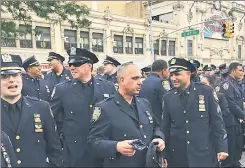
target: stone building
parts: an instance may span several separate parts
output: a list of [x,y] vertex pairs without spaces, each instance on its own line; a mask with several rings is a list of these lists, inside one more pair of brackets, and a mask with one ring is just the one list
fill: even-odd
[[[198,2],[190,1],[152,1],[151,7],[147,1],[83,1],[79,2],[86,4],[91,10],[88,19],[92,21],[91,27],[74,30],[70,28],[68,23],[55,24],[34,16],[31,25],[42,31],[42,35],[29,34],[17,38],[7,39],[1,39],[2,47],[2,53],[7,52],[7,53],[18,54],[24,59],[34,54],[42,63],[44,69],[48,69],[46,59],[49,51],[57,52],[67,57],[66,50],[70,46],[86,48],[96,53],[100,60],[100,64],[107,55],[113,56],[121,62],[133,61],[141,66],[150,64],[155,58],[168,60],[175,56],[190,59],[198,59],[202,64],[213,63],[215,64],[228,63],[235,60],[244,63],[245,41],[245,23],[243,15],[245,11],[245,5],[234,2],[224,1],[220,4],[213,1],[202,1]],[[233,23],[235,28],[234,38],[230,39],[226,39],[222,37],[222,24],[226,21]],[[184,33],[191,31],[190,28],[197,33],[197,35],[182,37]],[[7,14],[2,14],[2,18],[11,19],[11,15]],[[233,8],[232,17],[228,16],[228,11]],[[23,27],[23,22],[15,21],[19,26]],[[152,56],[151,50],[151,46],[154,46],[154,56]],[[213,22],[201,23],[208,20],[218,20]]]

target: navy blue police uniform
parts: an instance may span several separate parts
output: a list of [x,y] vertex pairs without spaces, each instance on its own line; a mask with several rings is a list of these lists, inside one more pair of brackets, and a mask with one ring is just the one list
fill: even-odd
[[128,140],[139,139],[145,142],[148,147],[154,138],[160,138],[164,140],[164,136],[160,129],[158,122],[155,119],[149,102],[145,99],[135,96],[134,97],[131,105],[123,98],[121,94],[117,92],[115,95],[95,105],[90,129],[88,139],[88,145],[90,150],[94,156],[99,157],[104,159],[103,167],[144,167],[146,159],[147,148],[143,149],[142,151],[136,150],[136,153],[132,157],[128,157],[123,155],[116,151],[116,146],[118,141]]
[[235,145],[235,152],[233,156],[233,165],[231,166],[240,166],[236,164],[240,164],[239,161],[241,158],[243,146],[242,126],[241,121],[245,119],[244,103],[245,101],[244,99],[245,95],[244,85],[241,83],[237,81],[230,76],[228,76],[226,81],[222,83],[220,88],[220,92],[224,93],[227,101],[228,103],[229,109],[231,113],[235,120],[235,128],[231,128],[233,129],[232,131],[236,133],[235,138],[234,136],[233,142]]
[[152,110],[158,121],[159,123],[162,113],[162,102],[163,96],[169,89],[170,91],[170,84],[168,80],[166,79],[161,78],[155,73],[150,73],[146,79],[144,80],[141,88],[139,94],[139,96],[146,99],[150,102],[152,109]]
[[196,67],[196,70],[193,72],[192,73],[191,80],[194,82],[200,82],[200,76],[198,74],[198,70],[200,66],[201,65],[199,61],[197,60],[192,59],[192,60],[189,61]]
[[1,167],[4,168],[15,167],[19,167],[17,163],[17,161],[14,149],[12,144],[8,136],[5,132],[1,131]]
[[[77,79],[73,79],[70,81],[64,82],[56,85],[52,94],[50,104],[53,111],[59,133],[63,144],[64,160],[64,164],[69,167],[96,166],[96,162],[92,156],[91,158],[87,151],[87,145],[86,143],[89,130],[90,122],[92,115],[93,107],[96,103],[105,99],[114,94],[115,88],[112,82],[107,81],[103,79],[97,79],[92,77],[90,81],[86,83],[83,83]],[[69,65],[77,64],[81,65],[85,63],[89,63],[93,64],[98,62],[98,58],[92,53],[84,49],[76,48],[72,48],[68,50],[69,58]]]
[[[27,74],[23,74],[22,76],[23,86],[22,91],[22,95],[25,96],[35,97],[37,98],[48,102],[50,99],[51,94],[51,90],[49,88],[48,82],[45,80],[39,77],[31,77],[31,76]],[[32,66],[40,66],[40,64],[33,55],[32,57],[30,57],[24,61],[22,66],[26,71],[27,73],[27,69]]]
[[[118,89],[117,74],[117,72],[116,72],[112,74],[111,75],[107,74],[104,75],[104,79],[105,79],[114,83],[116,89]],[[109,64],[111,64],[115,66],[116,67],[120,66],[122,64],[116,60],[116,59],[107,55],[106,58],[103,63],[104,65]]]
[[223,120],[225,124],[225,128],[227,133],[228,143],[228,152],[229,156],[223,161],[222,162],[222,167],[230,167],[232,166],[233,158],[235,150],[235,138],[236,134],[235,125],[236,125],[234,117],[231,113],[228,106],[228,103],[225,97],[225,94],[220,92],[217,92],[218,100],[219,100],[218,103],[220,107],[222,114]]
[[[217,103],[218,99],[215,91],[210,87],[200,83],[191,82],[188,88],[184,90],[177,88],[172,89],[164,95],[163,102],[163,120],[162,122],[163,132],[165,136],[166,144],[166,158],[167,158],[169,167],[215,167],[217,164],[217,158],[216,153],[223,152],[228,153],[227,137],[221,111]],[[194,68],[190,62],[179,58],[174,58],[170,60],[170,74],[185,70],[193,72]]]
[[[71,80],[72,79],[72,75],[71,75],[70,71],[63,66],[63,70],[61,74],[57,75],[56,73],[52,71],[48,73],[44,76],[44,78],[48,83],[50,88],[51,94],[53,90],[55,85],[59,83],[60,83]],[[62,63],[65,59],[65,58],[59,54],[53,52],[49,52],[49,55],[47,61],[51,61],[52,59],[56,59],[61,61]]]
[[[17,164],[21,167],[46,167],[50,165],[58,167],[62,166],[62,150],[60,140],[56,130],[55,122],[49,104],[46,102],[38,99],[34,97],[28,97],[22,96],[16,103],[12,104],[9,103],[2,98],[1,99],[1,112],[2,116],[1,125],[2,130],[8,135],[13,145],[16,154],[17,160]],[[1,78],[7,75],[13,75],[21,72],[21,64],[22,62],[20,56],[12,55],[8,55],[6,54],[1,56]],[[48,157],[49,163],[46,162]]]

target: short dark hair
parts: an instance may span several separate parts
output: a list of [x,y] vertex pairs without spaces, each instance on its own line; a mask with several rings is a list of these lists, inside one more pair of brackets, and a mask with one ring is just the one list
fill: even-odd
[[237,62],[234,62],[230,64],[228,70],[229,75],[233,70],[236,70],[238,66],[242,66],[243,65]]
[[97,74],[103,74],[104,72],[104,66],[101,66],[97,68]]
[[158,72],[163,70],[164,68],[164,70],[168,68],[168,63],[164,60],[155,60],[153,63],[151,68],[152,72]]
[[215,77],[208,74],[205,74],[201,77],[204,78],[208,79],[209,83],[213,86],[215,86],[217,81],[216,82],[216,78]]

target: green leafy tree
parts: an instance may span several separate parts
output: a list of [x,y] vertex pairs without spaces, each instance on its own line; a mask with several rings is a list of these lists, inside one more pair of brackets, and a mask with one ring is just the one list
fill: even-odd
[[[17,34],[21,35],[25,34],[32,33],[33,29],[31,28],[30,24],[33,18],[33,12],[39,17],[45,19],[54,23],[60,23],[66,20],[70,24],[71,28],[79,28],[86,27],[90,26],[91,22],[86,18],[89,14],[90,9],[84,4],[78,4],[77,1],[19,1],[13,0],[15,1],[1,1],[1,13],[11,13],[13,20],[23,21],[27,27],[26,29],[19,29],[14,21],[8,20],[1,17],[1,38],[7,38],[16,37]],[[41,34],[36,29],[34,29],[36,34]]]

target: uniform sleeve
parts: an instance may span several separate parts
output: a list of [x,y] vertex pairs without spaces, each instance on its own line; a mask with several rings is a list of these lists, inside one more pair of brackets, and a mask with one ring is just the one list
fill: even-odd
[[17,163],[17,158],[15,154],[15,152],[13,146],[9,137],[6,133],[2,133],[2,142],[5,147],[6,147],[6,151],[9,156],[11,165],[13,167],[19,167],[19,165]]
[[165,155],[167,159],[169,155],[170,139],[170,135],[171,119],[170,114],[168,110],[167,109],[167,104],[165,102],[165,96],[163,99],[163,106],[162,117],[160,121],[161,121],[160,126],[161,124],[161,128],[165,136]]
[[116,147],[118,141],[115,141],[109,140],[111,136],[111,127],[109,119],[109,117],[108,117],[103,109],[101,109],[101,113],[99,117],[96,121],[92,121],[91,124],[91,125],[88,138],[87,137],[88,148],[89,146],[89,151],[94,151],[90,153],[92,154],[96,157],[102,158],[115,157],[117,156],[117,152]]
[[57,130],[60,135],[62,133],[63,123],[63,117],[64,111],[61,99],[61,91],[59,87],[55,86],[55,87],[52,93],[50,102],[49,103],[54,116],[55,121],[56,121],[57,126]]
[[218,95],[213,95],[217,92],[211,90],[207,90],[209,105],[209,110],[208,108],[210,118],[211,132],[213,137],[215,148],[217,153],[221,152],[225,152],[228,153],[227,132],[226,134],[226,132],[224,122],[222,117],[222,113],[220,107],[214,97]]
[[233,92],[231,87],[230,85],[228,89],[224,89],[223,87],[220,87],[220,92],[224,93],[227,101],[228,103],[229,108],[231,113],[233,113],[236,117],[241,119],[245,119],[245,113],[243,109],[239,107],[235,100]]
[[47,154],[49,161],[50,164],[57,167],[61,167],[63,165],[62,150],[60,139],[56,130],[56,127],[55,120],[54,120],[51,108],[47,104],[46,111],[44,111],[45,117],[44,134],[46,142],[46,148]]
[[222,113],[223,116],[228,116],[230,113],[229,107],[228,106],[228,102],[227,102],[224,94],[222,93],[220,93],[219,97],[218,95],[219,99],[219,103]]

